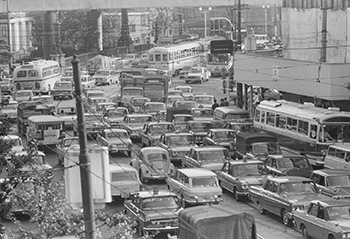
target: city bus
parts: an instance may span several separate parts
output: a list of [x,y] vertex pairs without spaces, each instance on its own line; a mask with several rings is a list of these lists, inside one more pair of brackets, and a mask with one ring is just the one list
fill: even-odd
[[220,77],[222,76],[222,72],[226,72],[227,73],[232,65],[232,59],[230,54],[229,53],[211,54],[210,52],[208,53],[207,54],[207,61],[206,68],[210,71],[211,75],[211,77]]
[[183,69],[186,67],[190,67],[195,66],[200,64],[202,50],[201,52],[202,45],[197,41],[195,42],[188,42],[177,44],[167,45],[163,46],[159,46],[152,48],[148,51],[149,57],[149,68],[155,68],[161,70],[165,70],[170,71],[174,75],[179,75],[181,69]]
[[61,72],[59,63],[57,61],[47,60],[37,60],[20,65],[15,68],[13,74],[13,82],[15,86],[15,91],[22,90],[32,90],[35,95],[48,93],[53,87],[55,83],[61,79]]
[[263,131],[276,137],[284,152],[306,155],[309,159],[314,168],[322,168],[324,165],[322,150],[327,149],[329,145],[346,144],[350,144],[350,112],[340,112],[338,108],[333,107],[328,109],[316,107],[311,103],[300,104],[283,100],[271,101],[263,100],[256,108],[254,116],[254,128],[259,131]]
[[64,119],[56,116],[50,115],[38,115],[34,116],[30,116],[28,119],[27,135],[27,140],[34,139],[38,143],[38,147],[43,146],[56,146],[64,136]]

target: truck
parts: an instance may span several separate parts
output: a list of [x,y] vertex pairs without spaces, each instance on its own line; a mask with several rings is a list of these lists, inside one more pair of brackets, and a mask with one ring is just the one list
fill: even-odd
[[127,74],[128,75],[123,74],[121,79],[120,77],[120,87],[121,85],[120,92],[120,101],[125,105],[131,105],[131,100],[136,97],[143,97],[144,93],[144,77],[142,76],[135,76]]
[[158,75],[160,76],[146,76],[144,80],[144,96],[148,98],[152,101],[165,103],[167,94],[169,89],[169,78],[166,76],[162,76]]
[[111,68],[112,66],[113,61],[111,57],[100,55],[98,55],[94,57],[87,60],[86,67],[87,70],[90,75],[94,75],[96,72],[97,71],[104,68]]
[[27,102],[22,102],[18,104],[17,111],[17,118],[18,116],[17,123],[18,133],[23,136],[25,136],[27,132],[28,120],[29,116],[42,115],[51,115],[52,113],[50,107],[47,106],[43,104],[39,104],[35,101],[25,101]]
[[178,238],[179,239],[200,239],[209,238],[232,239],[232,238],[239,239],[256,239],[257,237],[255,220],[252,215],[244,212],[238,212],[231,208],[226,207],[222,205],[207,205],[203,206],[199,206],[187,208],[180,211],[178,215],[179,221],[179,231],[177,236],[169,237],[172,239]]

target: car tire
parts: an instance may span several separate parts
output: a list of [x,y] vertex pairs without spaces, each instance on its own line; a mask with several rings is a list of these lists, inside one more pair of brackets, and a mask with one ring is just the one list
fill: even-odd
[[241,201],[242,198],[241,197],[237,192],[237,190],[235,187],[233,194],[234,194],[234,198],[237,202]]
[[302,224],[301,232],[304,239],[311,239],[311,238],[308,233],[306,227],[303,225]]
[[259,213],[263,215],[266,214],[266,210],[265,210],[260,202],[257,202],[257,205]]
[[282,209],[281,213],[282,219],[283,224],[286,226],[290,227],[292,225],[292,221],[291,220],[287,215],[288,212],[286,211],[288,210]]
[[132,151],[127,151],[127,156],[130,157],[131,157]]

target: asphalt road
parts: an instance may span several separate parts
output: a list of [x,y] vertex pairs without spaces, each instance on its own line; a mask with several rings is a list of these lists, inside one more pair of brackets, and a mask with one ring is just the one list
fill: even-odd
[[[279,217],[272,215],[263,215],[259,214],[254,204],[248,200],[241,202],[236,202],[234,199],[232,194],[226,192],[223,196],[223,205],[234,209],[238,212],[246,212],[251,214],[255,217],[258,233],[260,238],[271,239],[301,239],[302,235],[293,228],[289,228],[283,225],[281,220]],[[228,97],[229,96],[222,93],[221,82],[221,78],[209,78],[211,79],[203,84],[193,84],[194,92],[204,92],[208,94],[213,94],[219,100],[224,97]],[[54,180],[64,180],[63,174],[64,174],[62,167],[58,165],[58,159],[56,154],[52,151],[46,149],[47,160],[50,165],[55,168],[54,175]],[[123,200],[116,200],[109,204],[108,203],[103,211],[111,213],[123,210]],[[113,155],[110,155],[110,163],[125,163],[129,164],[130,158],[122,154],[117,154]],[[115,95],[118,91],[116,85],[103,87],[108,97]],[[143,187],[151,189],[155,186],[166,189],[165,182],[151,182]],[[65,100],[63,101],[56,101],[57,104],[71,106],[75,107],[75,100]],[[10,230],[16,230],[16,226],[9,222],[3,222],[7,229],[9,237],[11,235]],[[29,229],[36,227],[28,221],[28,218],[20,217],[25,226]],[[173,85],[185,85],[184,81],[174,77]],[[140,145],[135,145],[136,152],[140,149]],[[166,235],[160,235],[156,238],[166,238]],[[73,133],[71,132],[67,132],[68,135]],[[135,157],[134,152],[131,157]],[[103,235],[107,237],[107,233]],[[136,234],[133,238],[137,238]],[[95,142],[91,141],[89,142],[93,143]]]

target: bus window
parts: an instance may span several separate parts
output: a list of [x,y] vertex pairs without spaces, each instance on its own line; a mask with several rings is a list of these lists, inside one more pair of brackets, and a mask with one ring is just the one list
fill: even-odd
[[17,77],[19,78],[28,76],[27,75],[27,71],[23,70],[17,72]]
[[261,111],[261,123],[265,124],[265,111]]
[[268,125],[275,126],[275,114],[273,113],[267,112],[266,117],[266,122]]
[[155,54],[155,61],[161,61],[161,54]]
[[151,57],[149,59],[150,61],[154,61],[154,57],[151,53],[149,57]]
[[291,131],[296,132],[297,128],[297,120],[289,117],[287,117],[287,129]]
[[311,124],[310,127],[310,133],[309,137],[313,139],[317,139],[316,138],[317,133],[316,135],[317,132],[317,125]]
[[286,117],[284,116],[276,115],[276,122],[277,120],[276,124],[278,128],[285,129],[286,125]]
[[28,77],[38,77],[39,76],[38,71],[34,70],[28,70]]
[[298,129],[298,133],[305,134],[303,135],[308,135],[308,129],[309,125],[308,122],[300,120],[299,119]]
[[163,54],[163,59],[161,60],[165,61],[168,61],[168,55],[167,54]]
[[261,121],[260,120],[260,112],[261,111],[257,110],[256,109],[255,114],[254,120],[257,122]]

